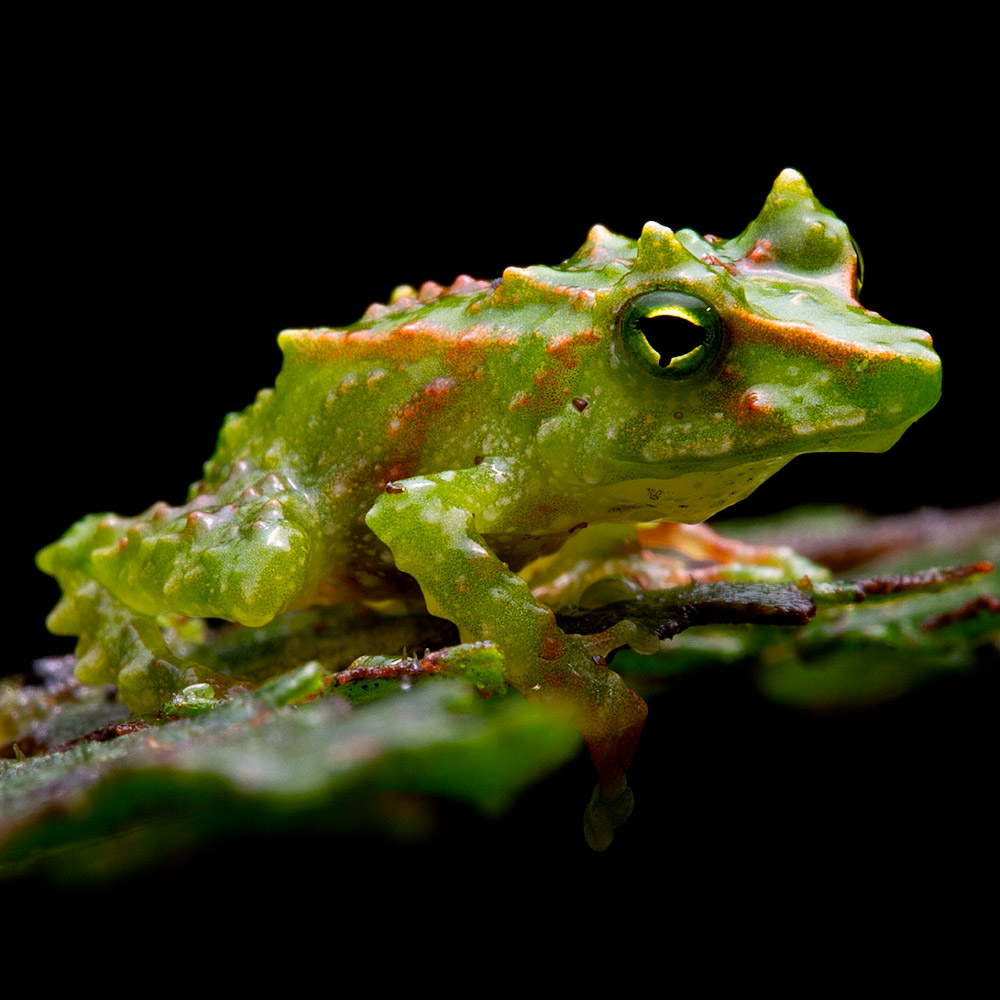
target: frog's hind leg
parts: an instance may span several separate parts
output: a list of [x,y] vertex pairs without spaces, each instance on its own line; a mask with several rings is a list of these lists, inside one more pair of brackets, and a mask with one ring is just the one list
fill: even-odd
[[65,596],[49,619],[52,631],[79,636],[80,673],[90,679],[117,682],[129,707],[149,709],[153,699],[189,683],[194,665],[180,659],[164,638],[156,617],[219,618],[256,627],[273,619],[302,594],[309,576],[312,512],[309,502],[275,475],[267,474],[255,485],[243,488],[234,498],[201,492],[179,507],[157,504],[135,519],[96,514],[78,523],[61,539],[38,554],[38,565],[58,578]]
[[90,574],[132,610],[149,616],[167,612],[188,616],[219,618],[255,627],[271,621],[304,592],[308,580],[313,519],[311,505],[300,493],[292,493],[277,475],[268,474],[258,487],[248,487],[229,501],[224,494],[200,493],[179,508],[159,503],[136,519],[104,517],[89,554]]
[[[86,684],[114,684],[118,686],[121,699],[133,711],[156,712],[174,692],[192,683],[210,679],[210,672],[200,664],[181,655],[169,645],[160,622],[155,619],[133,613],[96,581],[82,576],[67,587],[64,595],[48,618],[48,627],[53,633],[78,636],[76,674]],[[186,631],[196,631],[201,622],[186,622]]]

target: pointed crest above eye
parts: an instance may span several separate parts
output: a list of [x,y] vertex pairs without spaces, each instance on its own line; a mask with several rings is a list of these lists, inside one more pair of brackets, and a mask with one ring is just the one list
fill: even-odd
[[824,279],[833,278],[836,284],[853,291],[855,283],[853,278],[857,270],[857,254],[845,224],[819,202],[802,175],[791,168],[782,171],[775,181],[758,217],[735,239],[727,242],[730,259],[741,257],[750,262],[765,265],[778,264],[782,267]]
[[653,272],[667,270],[697,259],[683,245],[672,230],[655,222],[651,221],[645,224],[639,240],[634,270],[641,272]]
[[564,266],[595,268],[611,260],[630,257],[633,252],[634,242],[630,239],[611,232],[604,226],[598,224],[591,227],[584,244],[569,258],[563,262]]
[[790,199],[807,199],[815,203],[815,198],[804,177],[800,172],[792,168],[785,168],[775,180],[769,193],[767,201],[783,198]]

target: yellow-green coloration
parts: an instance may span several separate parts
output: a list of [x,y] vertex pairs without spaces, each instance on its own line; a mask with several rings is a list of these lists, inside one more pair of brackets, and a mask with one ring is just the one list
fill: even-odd
[[580,251],[556,267],[508,268],[497,283],[460,278],[451,285],[402,290],[346,330],[294,330],[280,336],[285,363],[274,387],[224,424],[216,451],[183,506],[155,505],[137,518],[92,515],[38,555],[39,566],[58,578],[65,594],[48,621],[53,632],[78,635],[79,674],[87,681],[116,682],[128,705],[146,711],[207,676],[176,629],[185,618],[219,618],[257,627],[294,608],[398,599],[454,621],[465,643],[493,642],[502,655],[507,681],[530,698],[569,705],[591,750],[601,782],[589,815],[592,842],[603,847],[631,801],[624,777],[645,716],[645,705],[604,662],[603,655],[635,637],[626,623],[596,637],[566,636],[516,572],[532,558],[554,550],[585,524],[669,520],[696,523],[742,498],[795,455],[813,451],[886,449],[939,398],[941,369],[926,332],[893,325],[858,304],[859,260],[845,225],[818,203],[800,175],[788,169],[778,178],[759,217],[740,236],[726,241],[647,223],[638,242],[594,227]]

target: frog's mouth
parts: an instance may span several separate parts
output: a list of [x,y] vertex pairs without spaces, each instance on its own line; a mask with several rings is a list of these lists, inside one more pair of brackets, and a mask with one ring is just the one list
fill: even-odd
[[865,429],[860,417],[857,423],[845,423],[839,426],[789,426],[777,419],[772,427],[759,428],[740,439],[730,439],[716,452],[677,449],[674,441],[650,443],[645,462],[614,457],[609,460],[613,480],[640,479],[676,480],[680,476],[699,475],[727,476],[737,470],[775,464],[779,467],[798,455],[827,452],[855,452],[880,453],[891,449],[918,417],[914,416],[891,424]]
[[686,523],[698,523],[749,496],[765,481],[798,455],[815,452],[882,452],[891,448],[916,418],[897,425],[868,432],[845,429],[816,436],[815,440],[801,439],[791,449],[786,441],[770,450],[764,447],[753,450],[742,460],[732,455],[690,464],[684,472],[675,466],[669,472],[633,462],[616,463],[616,481],[595,487],[588,498],[600,512],[599,516],[607,521],[669,520]]
[[[892,448],[911,425],[928,413],[939,400],[941,392],[940,364],[935,357],[932,363],[925,358],[918,362],[903,359],[892,365],[885,364],[880,374],[863,382],[856,373],[840,379],[821,369],[820,377],[791,386],[761,380],[750,384],[730,406],[731,422],[716,436],[725,446],[715,455],[700,456],[706,463],[736,466],[761,459],[791,458],[801,454],[825,452],[851,452],[882,453]],[[665,452],[672,442],[666,435],[650,447],[650,455],[657,446]],[[694,455],[677,455],[683,468]]]
[[826,435],[826,441],[817,441],[814,445],[804,448],[801,453],[822,452],[855,452],[880,453],[889,450],[897,443],[908,428],[915,422],[915,418],[894,427],[867,432],[843,432]]

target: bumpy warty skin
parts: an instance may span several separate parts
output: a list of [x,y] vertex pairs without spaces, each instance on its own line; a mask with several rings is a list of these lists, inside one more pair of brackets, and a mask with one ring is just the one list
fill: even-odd
[[450,285],[403,289],[347,329],[288,330],[278,338],[285,359],[275,386],[224,423],[215,452],[183,505],[156,504],[137,517],[91,516],[38,554],[39,567],[58,578],[65,594],[48,621],[53,632],[78,636],[79,675],[87,681],[116,683],[130,707],[154,711],[170,693],[207,675],[196,659],[174,649],[158,615],[227,619],[255,628],[294,608],[398,599],[454,621],[464,642],[493,642],[502,656],[510,683],[530,697],[571,702],[598,769],[602,803],[619,803],[646,707],[602,659],[622,638],[565,636],[516,571],[588,525],[666,520],[696,523],[744,497],[798,453],[835,450],[883,451],[936,402],[940,391],[940,363],[925,332],[895,325],[860,306],[858,254],[845,225],[817,201],[799,173],[782,172],[758,217],[737,237],[726,240],[648,222],[637,241],[595,226],[578,252],[555,267],[507,268],[496,282],[460,277]]

